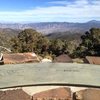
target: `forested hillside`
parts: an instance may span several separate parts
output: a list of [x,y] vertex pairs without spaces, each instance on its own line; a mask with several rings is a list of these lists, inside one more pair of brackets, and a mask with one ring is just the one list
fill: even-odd
[[58,38],[54,39],[50,39],[45,36],[44,36],[40,33],[35,30],[30,29],[26,29],[20,32],[16,38],[12,38],[11,42],[12,44],[11,43],[11,48],[12,52],[33,52],[33,51],[38,54],[44,56],[49,55],[54,56],[58,56],[65,53],[66,54],[68,54],[72,56],[73,57],[83,57],[92,55],[95,56],[100,56],[100,29],[98,28],[91,28],[90,31],[85,32],[82,36],[81,34],[80,40],[82,41],[78,42],[77,38],[68,41],[67,39],[60,39]]
[[0,28],[0,46],[2,46],[9,47],[10,43],[11,42],[9,42],[12,37],[17,36],[20,31],[21,30],[10,29],[8,28],[4,29]]
[[80,40],[80,38],[82,34],[83,33],[78,33],[64,32],[54,32],[56,33],[51,33],[47,35],[46,36],[50,39],[66,39],[67,41],[74,40]]
[[91,55],[100,56],[100,28],[92,28],[88,31],[84,32],[84,34],[78,34],[80,33],[73,34],[69,32],[60,32],[52,34],[46,35],[46,36],[39,32],[35,30],[31,29],[20,30],[6,29],[0,29],[0,46],[3,46],[10,49],[13,52],[11,53],[16,52],[34,52],[39,55],[44,56],[49,55],[53,57],[56,56],[58,56],[65,53],[66,54],[71,55],[73,57],[84,57],[88,55],[90,56]]

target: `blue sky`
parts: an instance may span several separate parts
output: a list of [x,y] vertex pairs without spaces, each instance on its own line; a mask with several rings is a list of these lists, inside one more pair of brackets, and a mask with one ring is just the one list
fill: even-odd
[[3,0],[1,1],[0,2],[0,21],[3,22],[55,22],[85,22],[91,20],[100,20],[100,0]]

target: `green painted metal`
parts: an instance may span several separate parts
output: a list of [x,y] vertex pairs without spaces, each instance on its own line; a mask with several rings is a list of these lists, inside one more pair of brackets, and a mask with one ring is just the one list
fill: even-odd
[[0,68],[0,88],[4,88],[18,86],[25,86],[34,85],[32,86],[41,85],[62,85],[60,84],[67,85],[76,85],[81,86],[79,85],[93,86],[100,87],[100,65],[96,65],[82,64],[60,63],[33,63],[29,64],[20,64],[12,65],[14,64],[5,65],[1,65]]

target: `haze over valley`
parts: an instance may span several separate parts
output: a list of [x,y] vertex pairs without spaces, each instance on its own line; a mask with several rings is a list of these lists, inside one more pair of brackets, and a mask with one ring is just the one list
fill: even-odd
[[34,29],[42,33],[43,34],[47,34],[61,32],[66,32],[67,34],[74,33],[84,33],[84,32],[89,30],[91,28],[96,27],[94,28],[99,28],[100,26],[100,21],[92,20],[90,21],[89,21],[85,23],[76,23],[72,22],[74,23],[68,22],[48,22],[34,23],[28,23],[24,24],[18,23],[0,23],[0,28],[7,28],[17,30],[21,30],[28,29],[29,28]]

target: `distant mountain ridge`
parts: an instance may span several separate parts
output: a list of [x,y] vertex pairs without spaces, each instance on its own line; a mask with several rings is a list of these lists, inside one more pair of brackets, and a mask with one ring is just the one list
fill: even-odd
[[89,30],[89,29],[93,27],[98,28],[100,28],[100,21],[92,20],[91,21],[84,23],[77,23],[63,22],[47,22],[33,23],[22,24],[18,23],[0,23],[0,28],[5,28],[16,29],[20,30],[28,28],[31,28],[36,30],[44,34],[48,34],[58,32],[67,32],[65,31],[69,32],[68,31],[72,33],[82,33]]

